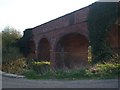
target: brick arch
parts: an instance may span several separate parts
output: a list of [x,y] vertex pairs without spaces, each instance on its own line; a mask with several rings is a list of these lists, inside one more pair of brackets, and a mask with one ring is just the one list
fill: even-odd
[[46,38],[44,37],[40,39],[38,45],[37,56],[40,61],[49,61],[50,59],[50,50],[51,46],[49,40]]
[[89,42],[88,38],[87,38],[83,35],[82,34],[77,32],[72,32],[74,33],[69,33],[61,35],[59,38],[59,39],[56,40],[56,44],[55,48],[56,56],[55,58],[56,62],[56,66],[57,64],[58,68],[61,68],[65,66],[65,67],[69,68],[73,68],[77,66],[79,66],[83,64],[86,64],[87,63],[88,51]]
[[78,34],[83,36],[89,41],[88,33],[82,33],[78,31],[73,31],[75,30],[71,31],[64,32],[57,36],[55,42],[53,49],[55,52],[56,50],[56,45],[62,37],[63,37],[70,34]]

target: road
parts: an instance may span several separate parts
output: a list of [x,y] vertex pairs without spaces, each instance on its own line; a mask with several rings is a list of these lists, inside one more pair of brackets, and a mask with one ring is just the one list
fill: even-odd
[[25,78],[14,78],[6,77],[2,77],[2,87],[5,88],[118,88],[118,81],[117,79],[103,80],[29,80]]

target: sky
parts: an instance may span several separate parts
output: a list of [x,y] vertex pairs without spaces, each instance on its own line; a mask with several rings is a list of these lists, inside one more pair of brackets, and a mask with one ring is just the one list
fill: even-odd
[[22,34],[24,30],[28,28],[32,28],[36,26],[40,25],[54,19],[64,15],[66,14],[74,11],[87,6],[93,3],[98,0],[0,0],[0,31],[1,31],[7,26],[13,27],[14,28],[20,31],[21,33]]

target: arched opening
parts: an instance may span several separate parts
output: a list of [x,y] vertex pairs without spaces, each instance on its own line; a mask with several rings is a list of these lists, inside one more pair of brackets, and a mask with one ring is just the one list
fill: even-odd
[[74,34],[69,34],[64,36],[57,42],[56,49],[56,63],[59,69],[60,68],[66,67],[69,68],[73,68],[78,67],[82,65],[85,65],[88,61],[88,49],[89,43],[85,36],[79,34],[73,33]]
[[38,47],[38,59],[41,61],[49,61],[50,59],[50,46],[49,41],[45,38],[44,38],[40,40]]

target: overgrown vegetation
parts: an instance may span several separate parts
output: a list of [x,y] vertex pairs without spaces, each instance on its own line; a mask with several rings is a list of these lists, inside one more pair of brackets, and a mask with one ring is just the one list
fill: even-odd
[[22,55],[19,51],[19,49],[16,44],[17,40],[21,38],[21,36],[20,32],[19,32],[15,29],[10,27],[6,27],[2,32],[2,61],[3,65],[4,63],[12,61],[22,57]]
[[9,73],[20,75],[24,73],[27,68],[26,59],[24,58],[18,58],[18,59],[8,62],[4,63],[2,66],[2,71]]
[[92,58],[93,63],[102,62],[108,60],[112,57],[112,52],[109,46],[107,45],[106,40],[107,33],[109,32],[109,28],[113,25],[118,17],[118,3],[116,2],[98,2],[94,3],[94,4],[90,6],[90,11],[88,17],[88,23],[89,33],[90,43],[92,50],[92,56],[93,54]]
[[[64,69],[58,69],[54,71],[49,67],[48,66],[46,70],[44,66],[43,67],[41,66],[46,64],[45,63],[49,65],[50,65],[50,62],[33,62],[33,63],[38,65],[39,66],[34,66],[36,69],[31,68],[24,73],[24,76],[25,74],[26,78],[31,79],[54,79],[67,80],[65,79],[70,80],[86,79],[114,79],[112,78],[116,79],[115,78],[117,79],[120,75],[120,56],[118,55],[113,55],[115,56],[111,58],[113,59],[110,59],[106,62],[103,63],[91,64],[88,66],[81,67],[76,69],[68,69],[62,68]],[[41,73],[41,71],[42,70],[45,72]]]
[[18,47],[17,46],[17,41],[22,37],[20,33],[21,32],[19,32],[15,29],[11,27],[7,26],[9,27],[7,27],[3,30],[1,34],[2,36],[2,71],[10,73],[21,74],[22,74],[26,65],[25,61],[26,62],[24,57],[23,56],[20,52]]
[[28,55],[31,51],[30,42],[32,38],[33,34],[32,36],[32,30],[30,29],[26,29],[24,32],[24,36],[20,39],[18,40],[17,45],[20,49],[20,50],[26,58]]
[[83,68],[76,70],[77,69],[73,70],[75,69],[71,70],[65,70],[67,71],[63,70],[58,70],[54,72],[52,71],[47,72],[43,74],[38,74],[34,71],[33,70],[31,71],[26,72],[25,75],[28,79],[56,79],[67,80],[65,79],[69,80],[73,80],[84,79],[109,79],[118,78],[118,77],[120,74],[120,64],[113,64],[107,63],[105,64],[97,64],[94,66],[90,68]]
[[42,62],[39,61],[35,62],[34,60],[33,63],[32,61],[30,65],[29,63],[30,68],[29,69],[33,70],[38,74],[43,74],[49,71],[50,71],[50,62],[46,61],[40,61]]

